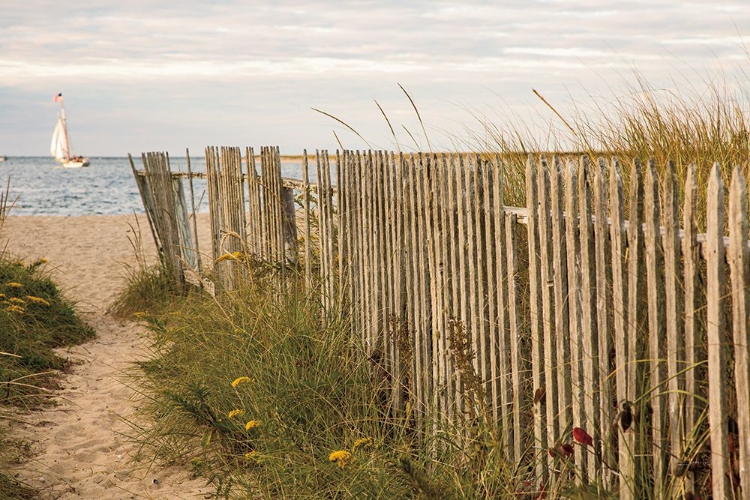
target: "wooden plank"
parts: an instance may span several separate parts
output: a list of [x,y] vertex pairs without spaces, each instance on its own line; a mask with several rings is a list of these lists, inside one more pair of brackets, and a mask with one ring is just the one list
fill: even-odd
[[[186,163],[189,179],[190,201],[192,220],[193,242],[194,240],[196,259],[196,270],[200,277],[202,266],[197,224],[194,187],[189,149],[186,148]],[[130,160],[132,166],[132,157]]]
[[[748,324],[750,313],[750,295],[747,290],[750,285],[750,257],[747,244],[748,231],[746,186],[740,167],[735,166],[733,170],[729,199],[729,227],[730,245],[727,256],[731,273],[732,297],[735,382],[737,405],[737,435],[732,437],[738,437],[738,451],[730,460],[730,465],[737,461],[740,485],[750,485],[750,328]],[[750,487],[744,486],[742,490],[742,499],[750,499]]]
[[[644,254],[644,237],[642,224],[643,204],[643,186],[640,162],[636,159],[632,164],[630,175],[629,198],[629,213],[627,261],[628,265],[628,327],[626,340],[626,359],[623,365],[626,376],[626,401],[636,404],[641,394],[639,383],[643,378],[643,370],[639,362],[647,358],[638,340],[644,327],[644,312],[647,308],[643,288],[646,284]],[[638,483],[637,479],[642,469],[637,457],[645,456],[646,451],[642,449],[646,429],[639,429],[638,432],[625,433],[623,441],[625,445],[625,452],[631,455],[631,463],[627,463],[626,472],[632,472],[632,476],[626,473],[620,477],[626,480],[625,489],[633,492],[637,496],[642,495],[641,489],[644,485]],[[640,422],[645,422],[646,404],[640,404],[635,407]]]
[[[598,403],[595,395],[595,403],[600,408],[599,429],[598,434],[601,441],[602,459],[609,464],[615,463],[615,433],[611,430],[618,399],[614,393],[614,385],[610,376],[614,372],[610,361],[613,348],[613,333],[610,328],[615,326],[612,315],[612,270],[613,254],[611,250],[608,217],[607,218],[608,194],[607,164],[603,158],[599,158],[593,169],[593,192],[594,228],[596,271],[596,326],[598,345],[597,353],[599,378]],[[608,487],[612,487],[614,482],[612,471],[598,462],[597,467],[601,471],[603,484]],[[622,231],[622,220],[613,218],[620,226],[620,235]],[[620,270],[622,265],[620,259]]]
[[420,347],[416,352],[420,358],[421,369],[418,373],[422,380],[422,390],[419,398],[420,404],[420,412],[427,417],[431,398],[431,361],[431,341],[429,329],[430,316],[428,262],[426,248],[429,247],[427,232],[424,184],[424,167],[421,157],[416,159],[414,154],[412,160],[416,193],[416,219],[415,246],[417,253],[418,290],[419,310],[419,324],[414,336],[419,337]]
[[280,265],[282,276],[286,274],[286,239],[284,234],[282,188],[281,183],[281,170],[280,157],[278,147],[271,147],[269,150],[271,173],[271,177],[273,185],[273,201],[277,248],[277,261]]
[[335,250],[336,238],[334,228],[334,219],[335,219],[332,195],[331,166],[328,150],[324,150],[324,156],[323,173],[325,181],[325,190],[322,196],[325,200],[326,214],[325,220],[326,224],[326,255],[328,259],[327,268],[328,273],[326,277],[327,291],[330,300],[329,305],[332,309],[336,307],[335,302],[337,295],[335,286],[337,282],[336,275],[336,259]]
[[[581,335],[579,344],[582,367],[581,387],[582,415],[580,426],[592,434],[597,440],[596,446],[600,447],[602,436],[600,430],[600,386],[598,350],[597,307],[596,269],[594,227],[592,220],[592,192],[595,188],[592,178],[595,174],[596,167],[591,167],[587,156],[580,157],[578,181],[578,208],[579,218],[578,229],[580,260],[580,274],[578,285],[580,292],[580,327]],[[596,478],[602,466],[591,457],[587,457],[587,467],[583,468],[588,478]]]
[[553,256],[553,277],[555,320],[555,332],[557,364],[556,369],[558,373],[558,409],[559,413],[558,430],[558,436],[562,436],[566,431],[572,427],[572,392],[570,356],[569,303],[568,298],[566,253],[567,249],[565,238],[565,224],[563,216],[564,194],[563,167],[559,157],[555,156],[550,174],[551,180],[551,220]]
[[345,166],[342,161],[342,154],[336,149],[336,190],[331,189],[331,197],[337,199],[333,205],[335,207],[336,219],[335,231],[337,236],[336,247],[334,254],[338,264],[337,269],[338,278],[337,289],[337,310],[341,317],[345,306],[346,257],[345,222],[345,211],[343,201],[346,197],[346,186],[343,180]]
[[[460,183],[461,175],[460,167],[457,163],[457,155],[451,154],[449,158],[448,172],[449,212],[449,220],[451,239],[451,269],[452,285],[451,290],[452,300],[451,321],[462,319],[463,290],[465,290],[462,272],[464,268],[463,248],[461,245],[460,234],[463,234],[463,219],[460,215],[462,205],[460,201],[461,195]],[[455,402],[456,408],[454,412],[457,421],[464,414],[463,387],[463,382],[460,374],[452,362],[452,375],[455,381]],[[449,349],[453,349],[450,342]]]
[[[618,161],[613,159],[609,176],[610,182],[609,204],[611,241],[613,322],[615,338],[616,393],[618,404],[631,404],[628,389],[627,365],[629,361],[628,340],[628,276],[626,268],[626,234],[624,224],[624,199],[622,178]],[[621,425],[615,425],[619,432],[619,446],[620,494],[623,500],[635,500],[634,483],[635,479],[634,456],[634,434],[632,430],[623,432]]]
[[386,187],[385,191],[387,220],[387,251],[388,281],[389,315],[386,319],[386,332],[388,359],[386,367],[391,378],[391,403],[396,409],[396,394],[400,392],[400,377],[399,354],[397,345],[397,328],[400,311],[400,301],[398,295],[398,284],[400,265],[400,256],[398,247],[397,198],[395,185],[397,181],[395,161],[393,153],[388,153],[385,159]]
[[680,258],[678,189],[675,173],[675,167],[673,161],[667,161],[663,184],[664,197],[662,223],[665,229],[663,240],[664,255],[665,299],[665,313],[667,344],[667,374],[669,398],[668,409],[670,436],[670,470],[675,471],[682,459],[685,448],[685,432],[682,411],[684,407],[684,367],[681,363],[684,359],[683,310],[680,294],[683,288],[680,278]]
[[495,383],[494,388],[497,392],[492,395],[492,402],[496,409],[495,421],[499,424],[504,441],[509,447],[513,445],[511,436],[513,417],[512,413],[513,391],[511,376],[511,347],[508,308],[509,301],[507,284],[507,256],[506,223],[504,207],[502,169],[500,160],[496,157],[492,166],[493,180],[493,223],[494,239],[495,283],[497,322],[496,336],[492,339],[495,346],[495,353],[491,352],[491,376]]
[[422,341],[420,333],[421,305],[419,289],[418,232],[416,193],[416,168],[413,157],[405,159],[405,171],[406,177],[405,195],[407,202],[408,220],[407,237],[409,244],[406,254],[409,261],[406,280],[406,289],[409,305],[408,313],[409,323],[409,332],[412,348],[411,372],[412,392],[410,400],[419,426],[421,426],[421,399],[423,392],[423,380],[421,375],[423,370],[421,353]]
[[[480,358],[481,354],[480,339],[480,322],[478,306],[478,279],[476,254],[477,226],[474,209],[477,199],[477,194],[475,190],[476,165],[474,156],[470,154],[462,164],[464,168],[463,187],[464,191],[466,230],[466,266],[468,281],[467,285],[468,295],[468,312],[469,318],[466,324],[466,333],[470,338],[473,357],[472,364],[475,375],[481,380]],[[472,394],[476,398],[475,409],[480,414],[485,394]],[[507,370],[502,373],[507,384]],[[509,427],[504,425],[502,431],[507,433]],[[503,402],[510,404],[509,398]],[[470,389],[478,389],[476,386]],[[507,438],[504,442],[508,442]]]
[[487,293],[488,298],[487,303],[488,325],[487,333],[489,343],[488,347],[489,379],[489,408],[492,413],[493,423],[497,424],[499,420],[499,385],[497,369],[498,359],[498,334],[499,336],[497,305],[498,290],[496,281],[498,260],[495,242],[499,225],[495,208],[495,202],[502,207],[502,181],[496,174],[497,164],[489,164],[482,170],[482,183],[485,189],[485,194],[483,198],[483,206],[485,223],[484,236],[485,253],[487,257],[486,273]]
[[374,283],[374,248],[373,237],[374,231],[373,196],[373,172],[372,151],[363,152],[364,161],[362,174],[363,184],[363,198],[362,213],[364,226],[363,245],[364,291],[364,309],[366,317],[366,351],[369,355],[375,346],[376,331],[376,322],[372,305],[376,300],[376,289]]
[[522,460],[524,449],[523,444],[523,426],[522,413],[525,409],[526,401],[523,389],[524,385],[523,374],[524,370],[521,335],[521,323],[519,307],[520,301],[517,282],[518,268],[516,238],[515,234],[517,229],[516,214],[508,213],[506,217],[505,225],[506,237],[507,277],[508,301],[508,315],[510,346],[510,363],[512,394],[512,409],[513,431],[512,435],[513,455],[513,461],[518,464]]
[[725,378],[727,367],[727,357],[724,342],[724,261],[725,255],[723,242],[724,222],[724,189],[719,164],[715,162],[709,176],[707,195],[707,252],[706,256],[707,274],[707,322],[709,395],[708,400],[708,420],[710,429],[711,471],[713,499],[727,499],[732,497],[728,476],[730,472],[728,461],[727,415],[727,392]]
[[651,417],[653,477],[653,493],[656,498],[662,498],[665,494],[669,458],[668,449],[666,411],[663,392],[666,388],[666,328],[665,315],[664,260],[660,230],[661,222],[658,177],[654,160],[649,159],[644,185],[644,198],[645,244],[647,279],[649,353],[650,373],[650,402],[653,413]]
[[[570,160],[567,165],[561,165],[564,182],[565,237],[566,255],[564,266],[566,266],[569,321],[567,328],[569,337],[567,347],[569,351],[570,393],[570,401],[572,413],[571,427],[579,427],[588,430],[584,408],[583,362],[582,315],[581,309],[582,295],[579,272],[580,263],[580,244],[578,240],[579,227],[576,166],[574,161]],[[575,447],[575,462],[580,468],[585,479],[588,466],[588,458],[586,450],[582,447]]]
[[536,476],[542,483],[546,482],[548,472],[547,463],[547,453],[546,410],[545,383],[544,344],[541,319],[542,305],[542,290],[540,248],[538,227],[539,205],[537,190],[537,171],[533,156],[529,154],[526,165],[526,197],[528,218],[527,231],[529,270],[529,324],[531,343],[532,384],[535,395],[534,402],[534,442],[541,450],[536,456]]
[[[683,224],[684,235],[682,241],[684,297],[685,373],[685,391],[684,418],[686,435],[690,435],[700,418],[701,408],[697,398],[699,394],[698,364],[701,359],[699,348],[703,343],[703,339],[700,333],[698,319],[699,303],[698,299],[699,281],[698,263],[700,258],[697,237],[696,208],[698,197],[698,192],[696,178],[696,164],[690,164],[687,169],[684,191]],[[693,481],[693,471],[688,471],[684,481],[685,490],[692,491]]]
[[423,271],[423,277],[426,294],[425,301],[426,316],[424,321],[425,343],[426,356],[425,361],[426,368],[425,375],[428,392],[425,399],[428,414],[432,423],[431,433],[437,432],[437,424],[439,417],[436,385],[439,379],[437,356],[439,350],[438,341],[438,319],[440,307],[438,301],[440,273],[437,264],[435,246],[437,236],[434,221],[434,206],[432,202],[434,198],[433,183],[433,167],[430,155],[420,154],[421,168],[420,182],[421,186],[421,201],[423,217],[423,239],[423,256],[426,252],[426,265]]
[[327,212],[326,179],[323,172],[326,167],[325,160],[325,151],[316,150],[316,168],[318,191],[318,235],[320,262],[320,283],[324,317],[327,316],[330,310],[331,298],[328,288],[328,280],[330,275],[328,254],[328,236]]
[[547,439],[548,446],[558,442],[559,437],[558,428],[559,419],[558,408],[558,372],[555,336],[555,326],[553,252],[551,221],[550,178],[546,159],[542,156],[538,182],[539,216],[539,233],[541,265],[541,288],[543,317],[544,343],[543,350],[544,354]]
[[302,172],[304,188],[303,191],[303,200],[304,234],[305,288],[308,295],[311,291],[313,286],[312,273],[312,257],[311,234],[311,217],[309,177],[309,171],[307,150],[303,149]]
[[385,352],[385,333],[387,329],[387,318],[389,314],[386,267],[386,222],[384,193],[385,189],[384,171],[385,167],[382,150],[375,153],[375,168],[374,173],[375,177],[374,212],[376,227],[375,233],[376,243],[375,254],[377,294],[378,299],[375,305],[377,309],[377,330],[375,351],[378,359],[384,360]]
[[362,160],[362,154],[357,150],[356,155],[355,169],[356,197],[357,230],[356,233],[357,237],[356,241],[357,267],[357,288],[356,301],[359,320],[359,327],[362,345],[367,346],[368,324],[366,309],[366,265],[365,256],[366,252],[365,241],[365,195],[364,170]]
[[473,203],[475,227],[474,247],[475,251],[476,281],[476,326],[473,331],[477,333],[476,355],[478,359],[478,375],[484,387],[482,406],[486,407],[490,402],[491,394],[490,353],[488,331],[487,302],[489,298],[487,294],[487,261],[488,257],[485,250],[485,234],[489,233],[487,229],[487,221],[484,215],[484,198],[489,196],[489,186],[483,182],[483,173],[490,168],[489,163],[483,164],[481,157],[476,154],[474,163],[473,182]]
[[[392,158],[395,178],[394,187],[394,205],[396,220],[396,243],[394,259],[397,273],[395,281],[396,291],[396,308],[397,322],[394,326],[396,342],[402,341],[399,337],[402,327],[407,324],[407,312],[408,304],[406,298],[406,276],[408,272],[408,262],[406,253],[408,246],[406,240],[407,224],[404,194],[405,163],[402,154],[399,153],[398,158]],[[409,374],[410,370],[410,361],[406,352],[401,349],[396,349],[395,367],[399,372],[393,375],[397,383],[393,399],[395,408],[402,411],[406,404],[407,392],[410,388]]]
[[445,354],[443,338],[445,326],[444,316],[445,304],[443,300],[444,294],[444,259],[441,242],[445,238],[441,222],[440,185],[438,181],[439,173],[438,156],[432,153],[427,156],[429,193],[427,199],[429,209],[431,229],[431,248],[432,254],[430,276],[432,323],[431,327],[432,345],[432,382],[433,392],[432,403],[435,414],[433,429],[433,433],[441,426],[447,425],[446,415],[445,378]]
[[455,252],[453,241],[453,231],[451,222],[453,213],[450,208],[451,201],[449,184],[451,179],[450,166],[445,154],[440,154],[438,162],[438,181],[439,193],[438,202],[442,235],[440,239],[441,252],[443,261],[442,286],[442,296],[443,308],[441,312],[442,324],[440,332],[441,338],[441,349],[444,354],[444,365],[441,371],[441,379],[444,386],[444,402],[443,409],[448,424],[452,421],[455,404],[455,381],[453,375],[454,371],[449,346],[447,331],[449,327],[449,322],[453,315],[453,286],[454,270],[452,262],[452,251]]

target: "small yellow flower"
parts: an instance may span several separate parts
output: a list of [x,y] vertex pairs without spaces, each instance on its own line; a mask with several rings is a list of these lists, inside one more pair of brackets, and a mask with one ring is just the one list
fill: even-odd
[[236,378],[231,384],[233,388],[235,388],[242,383],[247,382],[251,382],[251,378],[246,376],[243,376]]
[[10,305],[6,307],[6,311],[21,314],[25,313],[25,309],[19,306],[15,305]]
[[223,261],[235,259],[233,255],[229,253],[225,253],[215,260],[215,263],[223,262]]
[[230,419],[236,416],[245,414],[244,413],[244,410],[240,409],[232,409],[228,414],[228,416]]
[[355,451],[360,447],[365,448],[369,448],[373,447],[373,440],[370,436],[365,438],[357,439],[354,443],[352,450]]
[[8,298],[8,302],[19,305],[24,305],[27,303],[24,300],[19,298],[14,297],[9,299]]
[[351,452],[344,450],[333,451],[329,456],[329,461],[337,463],[340,468],[343,468],[351,461],[352,457]]
[[50,302],[42,298],[34,296],[30,296],[28,295],[25,297],[27,301],[34,303],[39,304],[46,306],[50,306]]
[[262,421],[258,420],[249,420],[245,425],[245,430],[250,430],[254,428],[259,427],[262,423]]
[[15,282],[9,282],[5,284],[10,288],[23,288],[23,286],[21,283]]

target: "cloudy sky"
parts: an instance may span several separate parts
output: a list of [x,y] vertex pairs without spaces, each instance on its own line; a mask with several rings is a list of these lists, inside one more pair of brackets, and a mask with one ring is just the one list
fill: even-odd
[[345,120],[375,147],[394,148],[394,141],[374,100],[379,102],[395,127],[398,140],[405,147],[426,146],[418,121],[399,83],[407,89],[417,104],[431,142],[445,148],[482,130],[475,116],[480,115],[499,125],[519,118],[546,121],[550,111],[532,94],[533,87],[564,112],[591,96],[618,95],[637,71],[654,86],[666,88],[683,81],[695,86],[712,77],[731,84],[750,68],[745,39],[750,36],[750,2],[732,0],[696,2],[653,0],[640,1],[558,0],[461,1],[391,0],[366,1],[298,0],[213,1],[0,0],[0,155],[47,155],[57,107],[51,100],[56,92],[64,93],[75,153],[116,156],[162,149],[176,155],[188,147],[197,152],[207,145],[280,145],[284,154],[336,146],[334,130],[346,148],[364,147],[360,139],[333,120],[310,109],[315,107]]

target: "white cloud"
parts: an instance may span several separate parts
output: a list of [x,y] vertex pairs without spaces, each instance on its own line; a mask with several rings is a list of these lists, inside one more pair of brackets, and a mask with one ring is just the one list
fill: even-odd
[[[570,88],[591,82],[614,87],[635,67],[648,79],[663,83],[688,68],[724,74],[730,81],[747,61],[741,28],[750,25],[750,3],[734,1],[684,3],[670,0],[612,1],[580,0],[528,1],[401,1],[265,0],[248,3],[237,0],[213,3],[195,0],[180,2],[78,0],[74,3],[46,0],[6,1],[0,9],[0,146],[4,154],[44,152],[47,141],[46,116],[22,111],[54,112],[39,100],[61,90],[72,95],[70,105],[87,114],[83,121],[102,124],[78,141],[85,150],[114,147],[113,137],[142,137],[143,115],[157,121],[164,140],[175,144],[193,132],[183,111],[186,101],[200,121],[193,130],[234,133],[229,127],[248,122],[247,131],[264,136],[274,130],[278,135],[267,140],[300,148],[329,137],[334,124],[309,110],[327,104],[361,124],[363,133],[378,134],[383,124],[379,112],[370,113],[372,99],[382,100],[395,113],[410,113],[410,106],[395,84],[408,83],[423,112],[441,122],[433,125],[447,128],[459,119],[458,102],[481,108],[498,93],[515,106],[530,100],[529,88],[546,86],[549,98],[566,98]],[[275,128],[249,122],[286,120]],[[247,132],[245,141],[256,143],[256,137]]]

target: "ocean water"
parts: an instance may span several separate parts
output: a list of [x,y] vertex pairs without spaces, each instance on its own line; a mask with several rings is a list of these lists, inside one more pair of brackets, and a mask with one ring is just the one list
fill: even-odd
[[[6,185],[10,179],[10,200],[18,198],[10,215],[50,215],[69,216],[92,215],[118,215],[144,212],[140,197],[127,158],[91,157],[91,166],[77,169],[60,168],[51,157],[10,157],[5,161],[0,161],[0,190],[5,191]],[[207,211],[205,190],[206,182],[197,178],[194,182],[195,201],[199,211]],[[282,162],[282,176],[302,179],[301,162]],[[203,157],[191,157],[191,168],[197,172],[205,172],[205,161]],[[186,158],[170,158],[171,169],[186,171]],[[143,169],[140,158],[133,158],[137,169]],[[315,179],[315,166],[310,164],[310,179]],[[189,204],[189,191],[186,184],[186,198]]]

